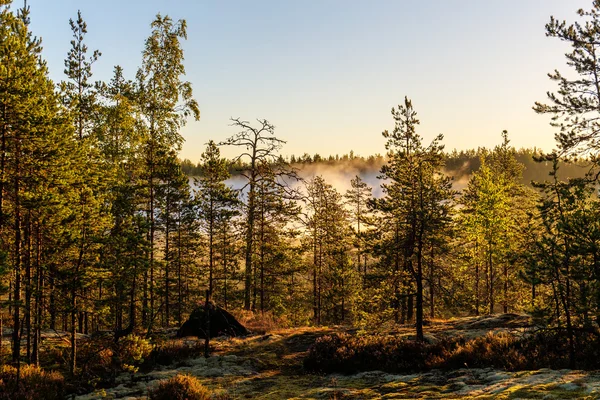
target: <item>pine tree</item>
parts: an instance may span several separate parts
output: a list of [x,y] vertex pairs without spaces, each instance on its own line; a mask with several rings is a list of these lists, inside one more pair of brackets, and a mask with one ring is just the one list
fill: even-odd
[[[162,289],[164,297],[162,303],[164,308],[163,319],[163,326],[168,327],[171,319],[172,289],[177,281],[173,270],[177,271],[179,253],[173,249],[173,242],[177,243],[180,238],[178,229],[183,229],[180,219],[180,212],[191,199],[189,180],[182,172],[175,153],[171,152],[161,167],[157,174],[162,184],[157,187],[156,196],[159,207],[157,218],[157,226],[161,230],[164,245],[163,254],[163,265],[164,285]],[[181,251],[181,244],[175,248]]]
[[566,21],[560,21],[552,17],[546,25],[546,36],[557,38],[571,46],[572,51],[565,54],[567,65],[573,68],[573,74],[564,75],[557,70],[548,74],[549,78],[558,84],[558,92],[547,92],[549,104],[537,102],[533,108],[537,113],[552,115],[551,125],[559,130],[555,136],[561,155],[568,155],[589,154],[594,164],[598,163],[597,157],[599,124],[598,120],[600,107],[600,86],[597,81],[600,71],[600,1],[594,1],[592,9],[587,12],[581,9],[576,12],[583,21],[568,25]]
[[[259,308],[262,314],[268,309],[275,307],[276,292],[285,286],[286,277],[289,273],[289,255],[293,248],[292,242],[296,236],[296,230],[290,225],[297,220],[297,216],[300,210],[297,201],[296,192],[278,180],[284,174],[288,167],[287,163],[280,158],[276,163],[270,164],[262,161],[259,166],[260,178],[257,183],[255,202],[257,206],[257,213],[255,235],[258,246],[256,250],[253,274],[253,286],[252,309]],[[280,309],[285,306],[279,303],[276,308]]]
[[[363,234],[365,223],[368,218],[368,209],[367,205],[372,195],[372,190],[357,174],[351,181],[351,188],[347,190],[345,196],[347,203],[351,209],[352,219],[352,228],[354,232],[355,240],[354,245],[356,249],[356,268],[357,272],[361,273],[361,267],[363,267],[362,273],[364,281],[367,273],[367,256],[364,247],[364,239]],[[363,256],[364,266],[361,262],[361,255]],[[361,223],[363,226],[363,231],[361,231]]]
[[195,179],[195,184],[196,188],[195,195],[202,229],[207,237],[208,243],[208,289],[212,294],[214,290],[216,247],[215,243],[218,232],[218,227],[219,223],[225,223],[225,219],[231,218],[231,213],[237,202],[237,194],[229,187],[224,183],[230,176],[228,169],[228,162],[220,156],[220,152],[216,144],[211,140],[208,144],[205,151],[201,157],[201,176]]
[[[546,36],[558,38],[570,45],[571,51],[565,54],[567,65],[573,69],[572,74],[563,74],[556,70],[548,75],[558,86],[557,93],[547,92],[549,104],[537,102],[533,108],[538,114],[551,114],[558,149],[550,154],[537,157],[538,161],[553,164],[549,180],[535,185],[542,193],[539,208],[539,222],[543,229],[534,242],[536,251],[528,259],[528,267],[523,276],[535,287],[542,285],[551,289],[552,307],[546,307],[547,324],[566,325],[569,343],[570,366],[575,367],[575,346],[574,329],[579,325],[589,326],[589,314],[596,312],[590,298],[595,298],[598,305],[600,271],[597,260],[596,240],[597,200],[591,195],[597,191],[598,169],[598,147],[600,88],[598,84],[600,44],[600,1],[594,1],[591,11],[578,10],[578,14],[582,21],[568,25],[566,21],[560,21],[552,17],[546,27]],[[590,168],[584,179],[570,179],[564,182],[558,177],[559,167],[565,168],[582,156]],[[545,304],[537,301],[536,306],[543,309]]]
[[251,309],[252,278],[254,269],[253,260],[256,244],[254,238],[257,213],[256,195],[257,185],[260,178],[259,167],[261,163],[270,163],[277,159],[277,152],[285,142],[274,136],[275,127],[266,120],[258,120],[259,128],[252,127],[249,122],[238,119],[232,119],[232,126],[241,129],[239,133],[220,144],[229,145],[243,148],[242,152],[234,161],[247,159],[249,164],[247,168],[240,173],[247,181],[247,199],[245,209],[246,218],[245,227],[245,250],[244,285],[244,307],[247,311]]
[[192,96],[191,83],[180,80],[185,74],[184,59],[180,41],[187,38],[185,19],[174,23],[170,17],[158,14],[151,25],[152,33],[146,41],[143,53],[142,67],[137,71],[137,100],[142,118],[141,128],[145,136],[144,147],[146,169],[145,173],[147,196],[147,205],[146,212],[149,223],[148,237],[149,247],[148,257],[149,271],[144,277],[142,320],[149,328],[157,314],[155,308],[155,261],[156,240],[155,235],[157,228],[155,219],[156,213],[156,187],[160,184],[157,174],[170,150],[179,150],[183,140],[179,130],[190,116],[197,120],[200,116],[197,102]]
[[83,279],[96,277],[90,270],[96,269],[94,252],[98,251],[101,238],[108,220],[108,215],[104,206],[104,197],[108,183],[108,176],[102,167],[102,159],[97,150],[97,136],[92,134],[97,123],[95,116],[98,110],[97,92],[89,81],[92,76],[92,65],[101,54],[97,51],[88,59],[86,59],[87,47],[84,42],[87,27],[79,11],[77,21],[70,20],[70,26],[73,33],[72,47],[65,61],[65,74],[68,80],[60,85],[63,102],[73,125],[78,147],[76,153],[81,166],[73,171],[78,181],[73,186],[76,191],[72,200],[78,206],[73,212],[74,223],[72,227],[74,234],[71,241],[72,249],[67,253],[71,256],[70,281],[66,288],[70,293],[71,373],[76,369],[76,332],[78,323],[80,332],[87,333],[89,317],[92,306],[89,302],[78,302],[79,298],[89,298],[92,286]]
[[354,308],[353,304],[356,299],[356,281],[357,271],[351,268],[349,254],[350,245],[349,240],[350,236],[348,215],[342,203],[342,197],[331,185],[326,183],[321,176],[317,176],[307,183],[307,200],[308,217],[306,221],[306,240],[312,256],[313,321],[318,325],[326,321],[341,323],[347,318],[348,309]]
[[73,37],[71,44],[71,48],[64,63],[65,67],[64,72],[68,80],[61,83],[61,90],[65,107],[73,113],[75,132],[79,140],[82,140],[91,133],[94,128],[94,119],[97,109],[97,92],[93,84],[90,80],[92,76],[92,66],[102,54],[96,49],[88,59],[87,56],[88,46],[83,42],[87,33],[87,25],[83,19],[80,11],[78,11],[77,20],[70,19],[69,22]]
[[[13,361],[19,362],[21,355],[21,331],[26,333],[28,361],[38,362],[41,323],[43,311],[41,307],[43,283],[50,278],[47,267],[57,261],[56,253],[68,234],[62,217],[69,214],[68,194],[74,182],[71,170],[76,150],[67,122],[61,116],[58,97],[54,94],[54,85],[47,75],[47,68],[41,57],[41,41],[33,36],[28,29],[28,8],[21,9],[16,16],[10,10],[7,2],[0,3],[0,57],[3,61],[0,67],[0,129],[2,133],[0,159],[2,179],[0,206],[0,232],[3,257],[8,254],[13,271],[11,282],[13,292],[11,305],[13,312]],[[20,297],[24,285],[25,303]],[[22,315],[25,316],[25,331],[22,327]]]
[[[109,307],[116,338],[133,331],[136,323],[136,307],[137,281],[145,269],[146,237],[146,222],[139,213],[139,205],[143,200],[143,193],[138,189],[141,185],[142,147],[143,138],[136,126],[136,106],[135,89],[133,83],[125,79],[122,68],[116,65],[113,77],[109,83],[98,85],[102,102],[98,115],[100,122],[95,130],[98,140],[98,145],[105,163],[107,174],[110,178],[108,189],[110,205],[111,224],[110,233],[104,242],[102,267],[108,276],[100,282],[99,303],[101,308]],[[128,303],[128,325],[124,328],[124,309]],[[97,321],[98,325],[105,321]],[[100,292],[105,293],[104,298]]]
[[[402,256],[403,270],[411,274],[416,287],[415,299],[417,340],[423,341],[424,272],[425,245],[434,234],[437,227],[446,217],[447,212],[444,204],[450,202],[454,196],[450,179],[441,173],[443,165],[443,146],[441,145],[442,135],[438,135],[428,147],[423,147],[421,137],[415,132],[419,121],[410,100],[406,97],[404,104],[392,109],[395,125],[393,132],[383,131],[383,136],[387,139],[388,163],[381,168],[382,176],[390,181],[381,185],[386,196],[379,204],[382,211],[390,213],[395,222],[395,232],[396,251],[402,247]],[[396,274],[399,268],[399,254],[396,255]],[[395,283],[397,296],[399,296],[399,285]],[[412,309],[409,305],[409,316]]]

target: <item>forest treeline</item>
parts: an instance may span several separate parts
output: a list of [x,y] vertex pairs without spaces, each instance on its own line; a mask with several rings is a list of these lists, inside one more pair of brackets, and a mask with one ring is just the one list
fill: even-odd
[[[378,173],[381,168],[387,161],[387,157],[380,154],[371,155],[366,157],[354,154],[352,151],[347,154],[323,157],[318,154],[311,155],[306,153],[301,156],[292,155],[288,157],[281,156],[277,161],[286,162],[301,170],[307,166],[311,166],[313,171],[317,171],[323,167],[342,170],[352,169],[361,175],[369,172]],[[456,181],[464,181],[481,167],[481,158],[490,150],[485,148],[465,150],[453,150],[449,152],[444,152],[444,169],[446,174],[450,176]],[[523,167],[521,182],[527,185],[546,180],[552,169],[552,163],[535,159],[543,154],[541,150],[534,148],[520,148],[515,151],[515,158]],[[591,162],[585,158],[565,164],[561,168],[559,173],[562,179],[583,178],[590,170]],[[194,177],[201,176],[203,172],[202,165],[200,161],[195,164],[189,159],[180,160],[182,170],[187,176]],[[229,161],[228,169],[231,176],[236,176],[249,168],[249,164],[240,159]]]
[[[80,13],[69,23],[74,37],[66,46],[64,80],[58,84],[49,79],[40,41],[29,29],[29,9],[11,9],[9,0],[0,1],[0,257],[3,327],[12,331],[11,361],[39,364],[42,330],[61,330],[69,333],[69,371],[77,374],[77,334],[111,330],[115,341],[133,332],[150,335],[154,329],[180,326],[190,311],[203,302],[206,288],[223,308],[273,315],[282,325],[351,324],[372,329],[385,323],[415,323],[417,340],[423,340],[425,319],[455,315],[524,311],[533,313],[546,326],[565,331],[573,355],[577,330],[597,330],[600,317],[600,205],[596,196],[599,88],[593,78],[600,69],[595,53],[600,45],[596,25],[571,25],[551,19],[546,32],[573,45],[567,57],[576,68],[577,80],[570,80],[555,72],[550,76],[560,87],[545,103],[536,103],[534,111],[552,116],[557,132],[557,150],[548,154],[514,150],[506,132],[499,133],[495,149],[445,154],[442,135],[425,144],[421,138],[417,113],[408,97],[391,110],[390,129],[383,132],[386,156],[360,159],[378,166],[383,197],[376,198],[359,175],[352,179],[349,190],[342,193],[320,176],[302,180],[296,167],[310,157],[291,160],[280,156],[284,143],[268,120],[231,119],[233,136],[219,144],[209,140],[191,180],[185,173],[191,165],[176,158],[183,141],[180,130],[187,120],[201,117],[185,72],[181,41],[186,39],[186,23],[158,15],[151,25],[138,70],[127,72],[117,65],[109,82],[94,81],[93,66],[101,54],[86,47],[87,27]],[[245,184],[240,191],[226,185],[234,161]],[[469,183],[458,193],[448,170],[464,171]],[[524,172],[548,170],[532,188],[523,183]],[[600,24],[600,4],[596,2],[592,11],[580,15]],[[234,160],[225,160],[219,153],[224,145],[239,151]],[[580,167],[583,158],[588,172],[571,176],[560,172]],[[312,158],[310,162],[340,162]]]

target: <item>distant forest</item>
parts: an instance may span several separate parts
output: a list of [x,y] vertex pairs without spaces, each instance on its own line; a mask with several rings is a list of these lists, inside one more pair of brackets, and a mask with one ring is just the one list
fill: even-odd
[[[301,169],[305,165],[336,167],[344,169],[349,167],[361,173],[379,171],[387,161],[387,157],[380,154],[371,155],[366,157],[355,155],[352,151],[348,154],[323,157],[318,154],[312,156],[306,153],[301,156],[292,155],[288,157],[281,157],[277,162],[284,162]],[[482,147],[476,150],[456,150],[444,153],[445,173],[458,181],[469,177],[481,167],[481,158],[491,151]],[[541,151],[535,148],[531,149],[522,148],[515,151],[515,159],[524,166],[520,182],[530,186],[532,182],[542,182],[547,179],[552,169],[552,163],[544,160],[535,160],[542,155]],[[562,164],[559,174],[563,179],[582,178],[593,170],[593,161],[585,159]],[[185,159],[181,161],[182,172],[191,177],[202,176],[203,170],[201,162],[194,164],[190,159]],[[241,159],[229,162],[228,169],[229,173],[235,176],[249,169],[250,165]]]

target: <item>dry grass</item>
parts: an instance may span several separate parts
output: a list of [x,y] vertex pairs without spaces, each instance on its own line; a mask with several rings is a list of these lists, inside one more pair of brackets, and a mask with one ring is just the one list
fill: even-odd
[[[544,368],[562,369],[569,367],[567,340],[563,333],[553,331],[519,336],[504,332],[492,333],[472,339],[456,337],[421,343],[414,340],[389,335],[361,336],[339,333],[324,336],[316,340],[304,360],[305,370],[322,373],[352,373],[378,370],[395,373],[408,373],[428,371],[434,369],[454,370],[464,368],[496,368],[510,371],[533,370]],[[579,369],[592,370],[600,368],[600,344],[598,338],[592,335],[581,335],[577,338],[576,361]]]
[[48,372],[34,366],[25,365],[20,368],[20,379],[17,385],[17,368],[5,365],[0,368],[0,400],[36,400],[40,399],[53,400],[63,399],[65,391],[65,384],[63,376],[57,372]]
[[204,386],[200,383],[198,379],[189,375],[181,374],[159,382],[158,387],[148,393],[149,400],[211,400],[211,392]]
[[188,359],[202,356],[204,352],[204,340],[199,340],[176,339],[174,340],[169,340],[156,344],[150,356],[151,362],[161,365],[168,365]]
[[264,334],[287,326],[286,322],[274,316],[268,312],[264,313],[242,310],[234,312],[234,315],[238,321],[250,331],[257,334]]

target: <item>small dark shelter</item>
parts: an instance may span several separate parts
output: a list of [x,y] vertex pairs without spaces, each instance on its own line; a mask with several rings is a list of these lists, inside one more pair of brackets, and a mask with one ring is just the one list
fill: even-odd
[[[208,316],[210,320],[209,328],[210,334],[210,338],[221,336],[230,336],[235,337],[248,335],[250,332],[241,324],[237,321],[235,317],[225,310],[212,302],[208,302]],[[206,338],[205,332],[207,319],[206,310],[206,306],[202,305],[192,311],[187,321],[186,320],[177,332],[177,337],[195,336],[199,338]]]

